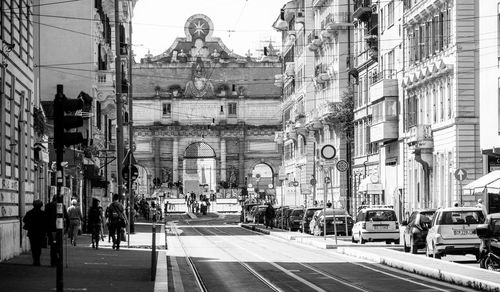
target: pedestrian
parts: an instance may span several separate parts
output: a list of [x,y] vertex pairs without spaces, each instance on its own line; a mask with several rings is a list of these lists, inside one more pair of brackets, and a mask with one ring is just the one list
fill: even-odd
[[273,220],[275,215],[275,211],[271,204],[272,203],[268,203],[268,205],[265,211],[265,219],[266,229],[270,226],[271,229],[273,229]]
[[43,244],[43,240],[45,240],[46,228],[46,219],[45,212],[41,209],[44,203],[40,200],[34,200],[33,203],[33,209],[29,210],[25,215],[23,219],[24,224],[23,229],[27,230],[27,234],[30,243],[33,261],[33,266],[40,266],[40,262],[41,250]]
[[459,207],[459,203],[456,201],[455,201],[453,206],[455,207]]
[[476,207],[481,209],[485,217],[487,215],[487,211],[486,207],[483,203],[483,199],[481,198],[479,199],[478,200],[478,204],[477,202]]
[[104,221],[103,214],[103,208],[99,205],[100,201],[96,198],[92,198],[92,204],[89,210],[88,214],[89,226],[91,234],[92,248],[98,249],[99,242],[101,237],[102,225]]
[[331,208],[332,206],[332,204],[329,200],[326,205],[327,208]]
[[[57,231],[58,231],[56,223],[57,217],[57,198],[55,195],[52,197],[52,201],[45,206],[46,222],[46,228],[48,240],[50,247],[50,266],[55,267],[63,255],[61,254],[57,244]],[[68,224],[68,216],[66,208],[63,204],[63,226],[61,226],[61,232],[66,232]]]
[[118,194],[113,194],[113,201],[110,205],[107,212],[108,212],[107,216],[109,219],[109,231],[111,235],[113,242],[113,249],[119,250],[120,246],[122,230],[127,224],[123,205],[120,203]]
[[67,211],[69,219],[69,235],[72,246],[76,246],[77,242],[77,237],[80,230],[81,233],[81,223],[83,219],[83,217],[80,209],[77,205],[77,200],[73,199],[71,202],[71,206],[69,207]]

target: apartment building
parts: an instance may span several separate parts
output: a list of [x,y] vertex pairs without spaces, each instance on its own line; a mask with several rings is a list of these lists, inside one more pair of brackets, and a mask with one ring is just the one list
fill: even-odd
[[[475,196],[461,193],[460,183],[467,183],[482,175],[482,167],[479,137],[479,54],[477,47],[479,40],[479,1],[454,0],[456,1],[404,0],[403,13],[404,54],[403,95],[399,98],[403,114],[404,156],[404,189],[408,208],[439,207],[451,206],[455,202],[466,205],[472,205],[476,200]],[[458,181],[453,174],[458,169],[464,169],[468,174],[464,181]]]
[[[331,119],[336,105],[340,103],[343,96],[349,92],[350,80],[348,65],[350,48],[349,43],[351,35],[350,13],[351,1],[290,1],[282,8],[282,13],[273,26],[283,32],[283,50],[284,74],[278,78],[278,84],[283,86],[283,97],[282,106],[284,129],[283,133],[277,133],[277,142],[283,143],[284,171],[287,178],[284,185],[285,203],[295,205],[310,205],[332,202],[335,207],[344,207],[348,206],[347,194],[348,183],[347,172],[337,170],[335,162],[348,159],[347,150],[349,148],[345,132]],[[321,158],[320,151],[326,145],[333,146],[336,150],[336,157],[329,161]]]
[[0,188],[0,261],[10,258],[26,250],[28,246],[26,232],[22,228],[22,219],[27,210],[32,208],[33,199],[43,198],[39,188],[38,180],[44,178],[40,173],[40,169],[46,169],[46,159],[38,157],[43,153],[34,150],[36,143],[43,141],[44,131],[44,116],[38,98],[34,90],[34,43],[32,9],[32,1],[24,0],[1,1],[0,10],[0,126]]

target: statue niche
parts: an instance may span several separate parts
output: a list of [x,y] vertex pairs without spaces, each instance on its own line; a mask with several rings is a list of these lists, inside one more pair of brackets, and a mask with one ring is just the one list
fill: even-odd
[[214,87],[211,81],[207,77],[206,71],[204,67],[203,63],[199,57],[192,67],[192,79],[186,83],[185,93],[185,97],[198,97],[196,98],[205,97],[210,97],[214,96]]

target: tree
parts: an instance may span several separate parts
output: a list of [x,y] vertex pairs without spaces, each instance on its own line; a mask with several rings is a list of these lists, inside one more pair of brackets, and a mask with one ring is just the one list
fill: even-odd
[[332,109],[330,114],[327,116],[326,121],[334,126],[341,133],[345,135],[345,137],[349,139],[353,137],[354,125],[353,121],[354,119],[354,91],[352,87],[348,87],[348,89],[342,93],[341,102],[334,102],[329,104],[330,108]]

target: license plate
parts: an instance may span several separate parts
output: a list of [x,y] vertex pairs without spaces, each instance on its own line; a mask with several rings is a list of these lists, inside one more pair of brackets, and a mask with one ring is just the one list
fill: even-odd
[[374,229],[379,230],[388,229],[388,225],[374,225]]
[[453,229],[454,235],[471,235],[475,233],[474,230],[470,229]]

